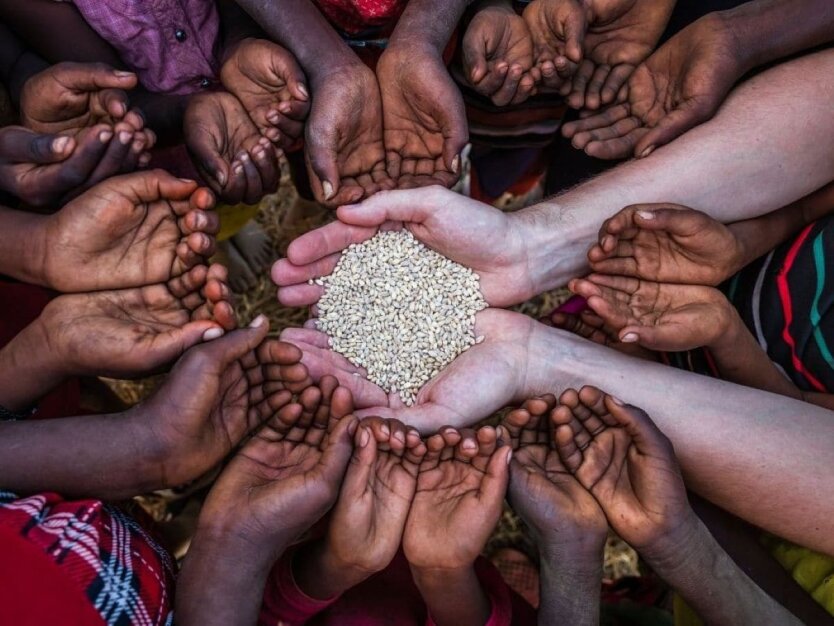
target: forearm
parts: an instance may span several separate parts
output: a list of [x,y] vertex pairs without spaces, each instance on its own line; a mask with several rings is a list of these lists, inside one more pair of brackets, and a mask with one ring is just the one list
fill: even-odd
[[237,0],[238,4],[247,12],[274,41],[288,48],[294,55],[313,85],[330,73],[346,65],[362,63],[310,0]]
[[[783,207],[827,183],[834,168],[834,154],[818,138],[834,135],[834,117],[825,105],[834,95],[834,51],[823,51],[768,70],[739,86],[712,120],[696,128],[646,158],[626,163],[561,195],[513,215],[526,233],[528,263],[539,293],[565,284],[569,279],[587,272],[587,250],[596,241],[599,228],[603,221],[630,203],[672,202],[698,209],[725,223],[757,217]],[[751,158],[751,147],[755,148],[755,158]]]
[[644,409],[672,441],[690,487],[699,494],[745,520],[813,549],[834,554],[834,537],[826,530],[834,513],[834,498],[807,498],[807,493],[827,493],[829,476],[818,468],[834,466],[834,413],[803,402],[627,356],[553,328],[536,325],[521,391],[527,397],[591,385]]
[[45,230],[48,218],[42,215],[0,207],[0,273],[26,283],[47,286],[43,265],[46,249]]
[[[578,626],[594,626],[599,623],[600,594],[603,556],[601,547],[596,549],[594,558],[588,559],[583,556],[579,558],[562,550],[553,550],[543,546],[540,550],[540,605],[538,609],[538,623],[543,625],[562,623]],[[590,569],[576,569],[574,563],[586,563],[590,565]]]
[[727,303],[732,319],[730,326],[717,341],[708,347],[714,359],[722,379],[742,385],[767,391],[800,400],[804,399],[801,391],[779,371],[744,324],[732,305]]
[[658,553],[642,554],[654,571],[687,602],[705,623],[718,626],[725,625],[752,624],[780,626],[794,624],[798,625],[802,623],[754,583],[735,563],[721,547],[700,520],[693,513],[676,536],[660,547]]
[[45,420],[30,420],[14,422],[0,422],[0,475],[3,488],[23,494],[45,491],[55,491],[69,497],[92,497],[108,500],[124,499],[156,489],[173,486],[167,482],[160,468],[162,464],[162,452],[146,445],[145,427],[132,411],[121,414],[84,416]]
[[407,5],[390,39],[389,46],[404,46],[413,47],[427,44],[433,48],[438,54],[442,54],[465,10],[472,0],[411,0]]
[[176,612],[177,623],[186,626],[194,625],[205,626],[250,626],[257,623],[267,578],[273,563],[272,552],[235,536],[235,528],[231,527],[218,531],[198,527],[190,547],[177,582]]
[[62,365],[59,358],[51,348],[45,330],[37,319],[27,326],[0,350],[0,406],[14,412],[26,411],[60,384],[69,374]]
[[221,30],[223,48],[220,59],[222,65],[240,42],[247,38],[263,36],[263,32],[242,8],[232,0],[218,0],[217,5],[220,16]]
[[718,13],[733,34],[737,44],[737,51],[742,68],[745,72],[757,67],[831,41],[834,37],[834,5],[827,0],[758,0],[751,2],[745,2],[734,8]]
[[491,605],[472,566],[461,570],[423,570],[412,568],[413,578],[427,606],[429,615],[438,626],[454,626],[483,625],[490,618]]

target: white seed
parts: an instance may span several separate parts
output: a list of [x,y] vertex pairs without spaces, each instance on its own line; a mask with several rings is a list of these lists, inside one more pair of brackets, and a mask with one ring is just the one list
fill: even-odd
[[435,376],[462,352],[483,339],[474,335],[474,315],[488,306],[480,293],[477,274],[429,249],[404,230],[381,232],[366,242],[350,245],[338,261],[331,275],[314,280],[326,289],[318,304],[319,313],[318,328],[329,335],[331,347],[357,366],[366,368],[369,379],[390,393],[398,393],[406,406],[412,406],[421,387]]

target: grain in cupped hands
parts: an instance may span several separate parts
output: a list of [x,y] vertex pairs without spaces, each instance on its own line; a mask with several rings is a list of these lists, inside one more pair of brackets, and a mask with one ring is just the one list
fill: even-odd
[[407,230],[380,232],[366,242],[349,245],[330,275],[311,281],[325,288],[318,305],[318,328],[329,336],[330,347],[354,364],[366,370],[368,379],[389,393],[398,393],[405,405],[412,406],[421,387],[440,372],[460,354],[483,339],[474,334],[475,314],[488,306],[481,295],[478,274],[426,247]]

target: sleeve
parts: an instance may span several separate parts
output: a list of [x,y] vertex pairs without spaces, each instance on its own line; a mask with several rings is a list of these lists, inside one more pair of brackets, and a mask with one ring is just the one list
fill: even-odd
[[273,568],[267,581],[261,611],[259,617],[259,626],[291,626],[303,624],[332,605],[339,597],[326,600],[320,600],[310,597],[301,590],[294,579],[293,568],[294,556],[299,546],[295,546],[286,552]]

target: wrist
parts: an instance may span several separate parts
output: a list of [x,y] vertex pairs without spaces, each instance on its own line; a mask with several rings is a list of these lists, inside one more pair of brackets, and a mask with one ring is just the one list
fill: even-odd
[[201,514],[189,551],[189,556],[196,546],[218,562],[228,564],[231,571],[240,572],[265,579],[274,564],[292,541],[292,537],[280,535],[266,539],[248,531],[246,520],[232,512],[219,512],[216,507],[211,507]]
[[635,547],[646,561],[660,576],[664,578],[675,570],[684,566],[687,560],[702,547],[704,534],[710,535],[693,511],[689,509],[686,514],[671,523],[643,546]]
[[717,315],[718,320],[713,326],[714,338],[704,344],[709,350],[715,353],[719,353],[723,350],[728,349],[732,350],[737,349],[742,334],[749,332],[743,322],[738,312],[727,299],[723,297],[721,303],[715,306],[721,307]]
[[340,596],[347,591],[364,581],[377,572],[364,570],[339,558],[334,552],[329,549],[325,538],[310,543],[299,549],[296,553],[292,567],[295,579],[298,586],[305,594],[318,600],[329,600]]
[[736,8],[711,13],[699,19],[709,28],[718,29],[724,36],[731,53],[731,60],[737,69],[737,76],[742,76],[761,64],[766,63],[768,59],[764,58],[759,47],[763,39],[761,33],[751,31],[750,17]]

